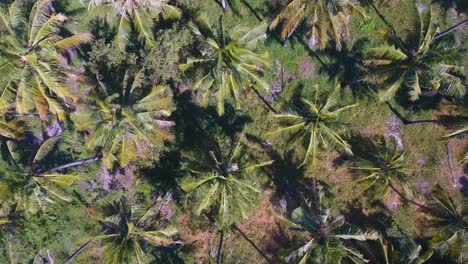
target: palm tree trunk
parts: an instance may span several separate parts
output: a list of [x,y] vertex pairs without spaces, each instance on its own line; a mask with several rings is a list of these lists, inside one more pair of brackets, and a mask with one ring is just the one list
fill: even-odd
[[468,23],[468,19],[466,19],[458,23],[446,30],[435,35],[433,39],[433,41],[437,40],[437,39],[441,38],[455,30],[460,27],[467,23]]
[[69,257],[67,259],[64,263],[65,264],[70,264],[72,263],[74,258],[84,251],[93,241],[94,240],[89,240],[84,244]]
[[220,264],[221,264],[222,255],[222,251],[224,239],[224,230],[223,228],[220,232],[220,239],[218,249],[217,258],[217,262],[215,263]]
[[393,35],[396,36],[397,36],[396,30],[395,29],[393,25],[387,21],[387,20],[380,12],[377,7],[373,4],[372,0],[367,0],[368,3],[376,13],[381,20],[391,29]]
[[426,206],[414,201],[413,200],[408,198],[397,189],[391,184],[389,184],[389,187],[394,191],[403,199],[406,201],[411,203],[412,204],[424,209],[429,209]]
[[453,165],[451,155],[451,150],[450,146],[451,140],[449,139],[446,144],[446,148],[447,152],[449,166],[451,174],[452,179],[452,183],[453,187],[456,187],[457,185],[456,179],[455,179],[453,171]]
[[72,167],[79,166],[94,162],[99,160],[103,157],[99,156],[95,156],[95,157],[84,159],[61,165],[44,172],[40,174],[42,174],[46,172],[53,172],[61,170]]
[[255,87],[252,87],[252,89],[261,100],[267,107],[269,110],[275,114],[278,114],[278,111],[273,108],[268,101],[265,100],[267,99],[264,99]]
[[248,238],[244,232],[238,227],[234,224],[233,227],[236,231],[238,231],[249,244],[264,258],[267,262],[268,263],[273,263],[265,254],[252,240]]
[[389,107],[392,112],[401,120],[404,125],[424,124],[436,124],[440,123],[439,120],[428,119],[422,120],[410,120],[404,117],[403,116],[402,114],[398,112],[396,108],[395,108],[387,101],[386,103]]
[[251,13],[255,16],[258,21],[261,22],[263,21],[263,18],[258,15],[258,14],[255,10],[248,2],[249,1],[243,0],[241,0],[242,4],[248,8]]

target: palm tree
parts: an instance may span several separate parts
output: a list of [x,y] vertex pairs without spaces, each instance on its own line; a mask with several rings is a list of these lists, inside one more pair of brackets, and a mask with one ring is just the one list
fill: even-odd
[[234,222],[236,214],[239,214],[242,218],[246,219],[249,208],[255,205],[254,200],[260,191],[247,179],[249,174],[258,169],[272,164],[274,160],[258,163],[251,163],[252,157],[248,155],[249,151],[241,142],[241,138],[225,141],[225,136],[219,136],[209,151],[200,151],[192,153],[187,153],[183,155],[184,161],[184,168],[194,176],[184,178],[181,183],[181,188],[188,193],[188,197],[194,196],[197,204],[198,204],[195,211],[197,216],[204,212],[210,212],[214,207],[218,215],[217,224],[220,230],[228,227]]
[[367,16],[361,8],[357,5],[356,1],[351,0],[347,1],[325,0],[287,0],[279,13],[274,18],[270,25],[271,30],[275,29],[280,24],[282,24],[281,37],[283,41],[287,40],[296,30],[302,24],[307,23],[309,39],[308,44],[312,47],[318,45],[323,49],[330,39],[334,41],[336,49],[340,50],[343,37],[348,36],[349,32],[348,24],[350,19],[351,14],[356,13],[367,19]]
[[426,210],[428,223],[429,224],[432,238],[430,242],[436,251],[437,251],[442,255],[447,255],[449,256],[458,263],[465,263],[468,259],[466,256],[466,252],[468,252],[468,226],[466,202],[466,198],[464,196],[461,204],[457,204],[440,186],[436,186],[432,193],[429,196]]
[[225,231],[234,223],[239,216],[247,220],[249,210],[255,206],[255,201],[260,192],[247,177],[254,171],[261,168],[272,164],[273,160],[260,163],[251,163],[252,156],[247,155],[248,151],[241,143],[241,138],[226,141],[224,136],[219,135],[211,150],[184,155],[184,168],[194,176],[182,179],[181,188],[188,193],[187,199],[194,197],[197,205],[195,212],[197,216],[203,212],[207,213],[216,212],[218,215],[215,221],[217,227],[220,231],[220,241],[218,249],[217,264],[221,263],[222,251],[224,235]]
[[89,41],[93,38],[91,34],[81,33],[64,38],[59,35],[62,25],[68,18],[62,14],[55,14],[52,6],[53,0],[37,0],[29,13],[29,21],[24,20],[21,1],[16,0],[6,9],[0,6],[0,113],[4,114],[10,111],[15,111],[19,114],[28,113],[35,109],[39,114],[41,118],[46,118],[48,113],[57,114],[60,119],[64,119],[64,111],[60,100],[77,100],[78,98],[70,88],[66,86],[64,80],[68,71],[63,65],[65,60],[61,53],[65,51],[76,47],[85,42]]
[[87,147],[102,151],[104,165],[110,168],[117,164],[123,167],[134,161],[148,157],[152,150],[159,147],[167,140],[173,140],[173,136],[168,130],[175,124],[165,119],[170,116],[173,109],[171,89],[164,86],[156,86],[150,89],[149,93],[145,91],[144,68],[136,72],[132,69],[127,69],[120,87],[107,87],[103,81],[99,81],[99,92],[90,96],[91,104],[71,115],[77,129],[81,131],[86,131],[90,133],[86,143]]
[[177,233],[177,229],[169,225],[167,217],[167,207],[172,195],[168,193],[164,196],[159,196],[147,207],[146,203],[134,197],[132,201],[122,198],[121,202],[115,206],[115,214],[100,220],[103,230],[103,234],[90,238],[94,241],[101,241],[104,245],[104,258],[105,263],[115,264],[138,263],[144,263],[146,245],[157,247],[171,247],[182,242],[174,239],[174,237]]
[[379,234],[379,240],[368,243],[358,243],[358,248],[363,250],[364,254],[369,261],[368,263],[383,264],[420,264],[424,263],[433,256],[433,250],[430,248],[424,247],[418,244],[416,240],[413,239],[412,235],[401,229],[399,224],[392,218],[388,218],[383,227],[385,229],[383,233]]
[[378,232],[368,231],[364,232],[358,229],[351,227],[345,225],[345,220],[343,215],[332,216],[330,208],[323,207],[322,200],[323,192],[318,192],[313,200],[308,200],[302,197],[301,206],[293,210],[292,214],[290,218],[278,217],[280,221],[294,231],[301,232],[297,236],[301,238],[301,247],[288,254],[285,262],[330,264],[341,263],[342,260],[346,259],[352,263],[363,263],[368,261],[364,259],[362,254],[350,245],[350,241],[360,241],[375,240],[379,238]]
[[89,0],[87,4],[88,11],[92,14],[105,17],[106,21],[112,26],[116,28],[117,32],[115,39],[118,47],[124,52],[129,42],[130,35],[132,34],[132,28],[136,29],[139,39],[149,47],[153,47],[155,44],[153,29],[156,23],[160,18],[167,19],[179,18],[182,12],[175,6],[170,4],[171,0]]
[[382,101],[388,101],[394,97],[399,90],[403,88],[407,89],[411,100],[418,100],[421,93],[430,95],[436,93],[449,97],[461,98],[466,93],[467,81],[463,74],[462,67],[457,65],[460,49],[447,40],[437,39],[437,30],[434,26],[434,19],[431,8],[424,11],[414,5],[412,20],[414,29],[409,31],[404,39],[397,36],[395,32],[387,33],[387,37],[390,41],[390,45],[370,49],[364,64],[368,69],[368,75],[365,80],[371,83],[376,83],[382,86],[379,96]]
[[55,258],[53,254],[50,250],[46,250],[46,254],[43,253],[42,250],[39,250],[35,256],[31,263],[34,264],[52,264],[55,262]]
[[23,122],[16,120],[5,120],[7,119],[3,117],[1,118],[0,119],[0,136],[5,138],[14,139],[21,139],[23,135],[24,131],[24,129]]
[[[358,173],[360,176],[355,182],[360,184],[360,192],[366,192],[372,188],[373,193],[378,197],[385,197],[390,189],[396,192],[403,200],[424,208],[424,206],[408,198],[413,194],[408,185],[408,172],[411,170],[407,168],[404,158],[405,151],[399,149],[394,138],[387,140],[383,137],[379,137],[374,139],[367,139],[359,138],[359,141],[353,144],[353,149],[354,157],[351,158],[352,165],[351,169]],[[398,186],[402,187],[404,193],[398,190]]]
[[[462,137],[464,138],[468,132],[468,126],[466,123],[464,126],[444,136],[443,138],[447,140],[447,144],[449,144],[449,140],[456,137]],[[468,160],[468,151],[466,151],[462,159],[461,158],[461,162],[464,162]],[[451,154],[449,153],[448,153],[449,155]]]
[[364,255],[369,258],[369,263],[384,264],[420,264],[424,263],[434,255],[432,249],[423,250],[422,246],[418,244],[408,236],[399,234],[401,235],[389,239],[380,234],[377,243],[368,243],[362,247],[365,248]]
[[431,249],[423,250],[422,246],[417,244],[412,240],[406,237],[406,241],[398,241],[394,246],[390,241],[381,239],[380,237],[379,241],[382,247],[383,252],[384,253],[380,255],[385,258],[385,264],[422,264],[429,260],[433,255],[433,250]]
[[10,160],[10,164],[0,160],[2,170],[0,173],[0,203],[5,211],[24,211],[28,213],[34,214],[40,211],[46,211],[48,206],[61,201],[68,202],[72,201],[71,196],[67,195],[64,189],[70,186],[84,177],[77,173],[62,174],[55,172],[54,168],[50,170],[44,168],[44,162],[46,157],[52,152],[60,138],[53,137],[46,140],[36,151],[29,155],[25,147],[12,141],[7,141],[6,146]]
[[341,150],[352,155],[351,147],[341,136],[347,124],[339,119],[340,113],[348,109],[356,106],[356,104],[339,107],[335,107],[338,103],[339,90],[341,89],[340,84],[336,81],[336,86],[333,92],[324,98],[319,98],[318,85],[316,88],[315,100],[313,102],[303,98],[293,109],[286,111],[281,114],[274,115],[278,120],[282,128],[269,134],[273,136],[286,134],[289,138],[288,143],[292,147],[299,143],[305,143],[307,148],[303,162],[300,166],[304,165],[311,159],[314,166],[317,153],[317,149],[320,145],[325,148]]
[[255,51],[259,43],[266,38],[266,29],[267,25],[263,23],[253,28],[242,26],[235,26],[231,31],[225,31],[223,25],[221,17],[218,29],[212,28],[205,13],[198,18],[193,31],[200,41],[200,48],[202,57],[198,59],[189,58],[185,64],[178,65],[182,72],[197,65],[203,66],[208,72],[196,82],[194,89],[199,90],[203,93],[203,106],[206,106],[211,95],[215,94],[217,98],[217,107],[219,115],[224,115],[224,103],[227,97],[231,96],[235,103],[237,109],[240,109],[239,97],[242,90],[253,89],[255,93],[259,94],[256,87],[260,87],[263,91],[269,91],[269,85],[262,79],[261,75],[264,69],[270,67],[267,53],[261,54]]

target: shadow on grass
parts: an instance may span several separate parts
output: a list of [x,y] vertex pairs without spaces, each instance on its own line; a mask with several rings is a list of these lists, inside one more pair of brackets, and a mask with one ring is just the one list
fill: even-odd
[[179,95],[175,96],[175,100],[177,108],[172,117],[176,124],[175,129],[176,140],[174,145],[170,146],[168,151],[162,155],[152,168],[148,169],[142,169],[143,174],[147,176],[157,192],[159,190],[164,191],[173,190],[183,194],[183,192],[176,181],[185,175],[180,169],[181,155],[181,151],[185,150],[201,148],[217,149],[213,136],[215,136],[218,128],[227,136],[232,137],[241,132],[246,124],[252,121],[248,116],[236,110],[231,106],[226,103],[225,110],[225,115],[220,117],[218,115],[215,107],[203,108],[192,101],[191,92],[187,91]]

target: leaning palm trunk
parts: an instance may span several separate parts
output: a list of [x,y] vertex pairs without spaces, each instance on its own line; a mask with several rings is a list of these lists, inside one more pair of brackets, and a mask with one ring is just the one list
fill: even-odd
[[223,228],[220,232],[220,239],[218,248],[217,259],[217,264],[221,264],[222,258],[222,251],[224,239],[224,232],[225,232]]
[[75,258],[85,250],[93,241],[94,240],[90,240],[85,243],[69,257],[67,259],[64,263],[65,264],[71,264]]
[[96,156],[94,157],[88,158],[72,162],[58,166],[48,170],[48,171],[45,172],[53,172],[62,170],[73,167],[80,166],[91,163],[101,160],[102,156]]
[[450,33],[458,28],[464,26],[467,22],[468,24],[468,19],[466,19],[458,23],[444,31],[437,34],[435,36],[433,40],[434,41],[441,38]]

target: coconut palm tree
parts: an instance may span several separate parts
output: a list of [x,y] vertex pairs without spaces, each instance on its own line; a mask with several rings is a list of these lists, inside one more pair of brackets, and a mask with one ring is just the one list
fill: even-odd
[[384,264],[420,264],[424,263],[433,256],[433,250],[430,248],[424,247],[418,244],[412,237],[412,236],[400,228],[399,224],[396,223],[394,219],[390,218],[386,222],[384,226],[385,232],[381,233],[378,240],[367,243],[358,243],[358,248],[361,249],[365,256],[370,261],[367,263]]
[[249,174],[260,168],[273,164],[272,160],[259,163],[252,162],[252,157],[248,155],[249,151],[241,142],[241,137],[232,140],[220,135],[208,151],[201,151],[183,154],[184,168],[191,173],[192,176],[184,178],[181,183],[181,188],[188,193],[188,197],[195,197],[197,206],[195,211],[196,215],[213,210],[218,214],[217,223],[220,230],[229,227],[234,221],[237,214],[246,220],[249,209],[254,205],[255,198],[260,191],[248,179]]
[[449,40],[437,38],[438,29],[434,25],[434,17],[431,8],[422,8],[414,5],[412,20],[414,29],[409,31],[403,39],[391,32],[385,35],[390,44],[370,49],[364,62],[368,70],[368,74],[365,79],[367,82],[379,84],[383,88],[378,95],[382,101],[388,101],[393,98],[400,89],[407,89],[411,101],[418,100],[421,94],[431,95],[437,93],[449,97],[461,98],[466,93],[467,81],[461,66],[456,64],[460,57],[460,49]]
[[384,260],[379,263],[390,264],[422,264],[429,260],[433,255],[433,250],[431,249],[423,250],[423,246],[416,244],[416,242],[406,237],[402,240],[393,243],[380,237],[379,242],[382,248],[383,253],[378,255]]
[[199,90],[203,95],[203,106],[206,106],[211,95],[214,94],[217,98],[217,108],[219,115],[224,115],[224,104],[226,99],[230,96],[234,100],[236,108],[240,110],[240,104],[239,100],[240,92],[252,89],[258,94],[257,87],[265,91],[269,91],[269,86],[262,78],[263,69],[270,67],[267,52],[261,54],[255,51],[259,43],[266,38],[266,29],[267,25],[263,23],[253,28],[242,26],[236,26],[227,32],[223,26],[222,19],[220,18],[219,28],[213,28],[208,20],[206,14],[202,14],[197,20],[193,31],[200,41],[200,48],[202,57],[197,59],[189,58],[185,64],[180,64],[179,68],[183,71],[196,66],[204,67],[207,71],[195,84],[194,89]]
[[160,147],[167,140],[173,140],[173,136],[168,130],[175,124],[165,119],[170,116],[173,109],[171,89],[164,86],[156,86],[151,88],[148,93],[145,89],[145,69],[138,70],[127,69],[121,85],[117,87],[108,87],[103,80],[98,81],[98,91],[90,96],[90,104],[85,108],[80,109],[71,115],[77,130],[90,132],[86,143],[87,147],[98,150],[102,153],[104,165],[111,169],[116,163],[123,167],[139,159],[144,159],[156,148]]
[[23,17],[23,5],[16,0],[7,8],[0,6],[0,113],[4,114],[11,111],[21,114],[29,113],[35,109],[42,119],[49,113],[57,114],[60,119],[64,119],[64,111],[60,100],[71,101],[79,99],[70,88],[66,86],[64,81],[67,73],[66,59],[61,54],[65,51],[77,47],[81,44],[92,39],[92,35],[87,33],[80,33],[64,38],[59,35],[62,25],[68,19],[64,14],[55,14],[52,6],[53,0],[37,0],[29,12],[29,22]]
[[350,34],[348,26],[351,14],[358,14],[364,18],[368,18],[363,9],[358,6],[357,1],[350,0],[348,1],[324,0],[285,0],[287,1],[280,1],[284,4],[278,14],[275,16],[270,25],[271,30],[275,29],[278,25],[282,24],[281,35],[281,39],[285,41],[303,24],[307,24],[309,38],[308,42],[310,47],[318,45],[321,49],[325,48],[326,44],[330,39],[334,41],[336,49],[340,50],[342,39]]
[[464,197],[461,203],[457,204],[440,186],[436,186],[432,193],[428,195],[428,201],[426,210],[428,223],[430,228],[432,238],[430,241],[434,249],[442,255],[447,255],[449,256],[458,263],[465,263],[468,259],[466,255],[468,251],[468,222],[467,215],[466,198]]
[[0,118],[0,136],[5,138],[14,139],[21,139],[23,135],[24,131],[24,129],[23,122],[16,120],[8,120],[7,121],[5,117],[1,117],[3,118]]
[[92,14],[104,17],[109,24],[117,29],[117,34],[115,40],[118,47],[123,51],[125,51],[132,33],[132,28],[136,29],[140,41],[148,47],[153,47],[155,44],[153,29],[157,20],[164,19],[172,19],[180,17],[181,11],[175,5],[170,4],[171,0],[91,0],[80,2],[86,3],[88,11]]
[[247,177],[256,170],[274,163],[272,160],[259,163],[251,163],[252,157],[248,155],[249,151],[241,143],[241,138],[230,140],[219,134],[215,144],[210,145],[210,150],[188,154],[184,154],[184,168],[193,175],[185,178],[181,181],[181,188],[188,193],[187,199],[194,197],[196,206],[195,213],[199,216],[202,212],[207,213],[213,212],[218,215],[215,220],[216,225],[220,232],[220,240],[218,249],[217,264],[221,263],[224,233],[239,217],[247,219],[249,211],[255,206],[255,202],[260,192]]
[[301,240],[301,246],[286,256],[286,262],[291,263],[313,263],[330,264],[341,263],[345,259],[352,263],[362,263],[367,262],[363,255],[352,246],[350,241],[360,241],[375,240],[379,238],[379,233],[372,231],[368,231],[364,232],[356,228],[345,225],[345,220],[343,215],[332,216],[330,208],[326,208],[322,203],[323,192],[318,192],[313,199],[309,200],[302,196],[301,206],[292,211],[291,217],[286,218],[278,216],[278,219],[292,230],[298,232],[298,236]]
[[432,249],[424,250],[422,246],[418,244],[408,236],[400,236],[388,239],[381,234],[377,242],[367,243],[364,245],[358,245],[363,247],[363,251],[362,251],[369,261],[368,263],[385,264],[420,264],[424,263],[432,257],[433,253]]
[[10,160],[9,164],[0,159],[2,169],[0,173],[0,204],[2,204],[2,209],[7,212],[12,211],[24,211],[28,213],[34,214],[40,211],[46,211],[47,207],[58,202],[68,202],[72,201],[71,196],[67,195],[65,188],[70,186],[84,177],[78,173],[71,173],[65,174],[57,173],[55,169],[48,169],[44,167],[45,160],[53,150],[60,138],[56,137],[52,137],[44,141],[40,147],[35,152],[29,153],[25,147],[13,141],[8,141],[5,143]]
[[332,93],[325,97],[319,97],[318,86],[316,86],[316,92],[314,101],[303,98],[293,108],[282,113],[273,116],[279,121],[281,128],[269,134],[270,136],[287,135],[289,139],[288,143],[292,148],[299,143],[305,143],[307,147],[304,159],[300,166],[304,165],[311,159],[314,166],[318,147],[321,146],[327,149],[336,149],[352,155],[351,146],[341,137],[347,124],[339,119],[340,113],[357,105],[355,104],[337,108],[339,92],[341,88],[337,81],[336,86]]
[[100,221],[103,228],[103,234],[90,238],[94,241],[99,241],[103,243],[104,247],[104,259],[105,263],[119,264],[136,263],[148,263],[144,261],[147,249],[146,246],[161,247],[170,247],[183,243],[173,238],[177,233],[177,229],[170,225],[167,213],[167,207],[172,195],[168,193],[164,196],[157,197],[148,207],[143,199],[143,201],[137,197],[132,197],[132,201],[122,198],[121,202],[114,207],[115,213],[110,216],[106,217]]
[[[406,152],[399,149],[394,138],[386,139],[383,136],[372,139],[359,138],[359,141],[354,144],[352,148],[354,155],[351,159],[352,167],[350,168],[359,175],[355,182],[359,184],[360,188],[360,192],[364,192],[372,190],[376,197],[384,197],[388,194],[389,190],[393,190],[404,200],[420,207],[424,206],[410,199],[412,192],[408,184],[408,173],[412,170],[407,167],[404,157]],[[403,191],[398,190],[400,186]]]

